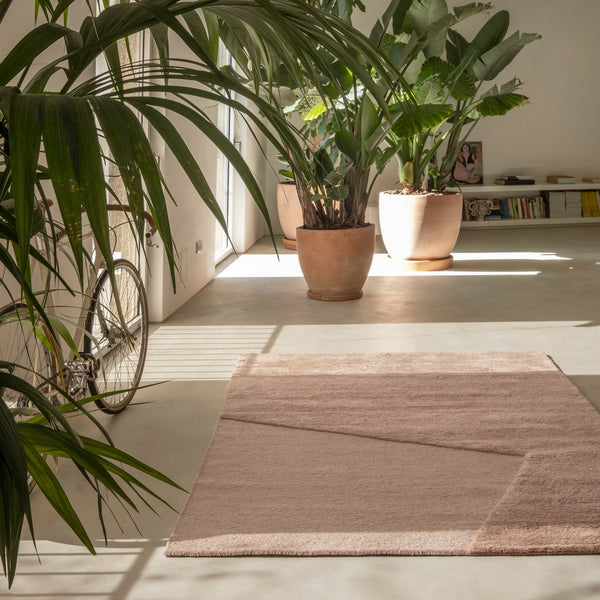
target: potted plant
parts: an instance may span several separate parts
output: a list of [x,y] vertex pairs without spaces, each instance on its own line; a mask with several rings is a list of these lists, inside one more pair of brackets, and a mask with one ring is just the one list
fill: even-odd
[[448,103],[451,110],[443,122],[412,135],[399,122],[389,131],[388,142],[396,147],[399,166],[399,190],[379,194],[379,213],[382,238],[390,256],[403,261],[408,268],[419,270],[438,270],[452,266],[451,253],[458,236],[462,215],[463,200],[459,190],[447,190],[453,183],[453,172],[461,147],[470,137],[474,127],[483,117],[504,115],[509,111],[528,102],[528,98],[518,92],[521,82],[514,79],[500,86],[496,85],[484,89],[485,85],[494,80],[525,46],[541,36],[516,32],[506,38],[509,25],[508,11],[495,12],[485,23],[470,42],[452,27],[465,18],[490,8],[489,4],[471,4],[449,12],[445,0],[414,0],[407,11],[393,21],[392,36],[388,42],[391,56],[400,56],[402,61],[401,72],[410,80],[412,93],[420,105],[436,102]]
[[[399,123],[411,135],[427,127],[433,127],[448,115],[448,106],[431,104],[424,110],[417,106],[403,77],[389,62],[381,49],[387,28],[401,3],[393,0],[366,42],[363,68],[348,67],[344,60],[328,49],[320,48],[328,75],[320,73],[315,85],[304,88],[301,82],[295,91],[296,101],[292,106],[295,111],[304,111],[304,127],[295,130],[300,143],[300,152],[293,148],[286,148],[283,154],[294,178],[302,211],[303,225],[297,228],[296,236],[299,261],[309,288],[308,297],[320,300],[347,300],[360,298],[374,253],[375,225],[366,221],[366,211],[373,185],[385,166],[394,156],[395,148],[384,146],[393,127]],[[282,114],[290,109],[282,106]]]
[[280,225],[283,233],[283,243],[286,248],[290,250],[297,250],[296,235],[296,230],[298,226],[302,224],[302,210],[294,180],[278,181],[276,188],[276,194],[277,208]]
[[[281,180],[277,184],[276,195],[278,215],[283,234],[283,243],[286,248],[296,251],[296,228],[303,225],[302,209],[293,175],[287,164],[279,172]],[[304,83],[303,88],[297,88],[288,91],[293,102],[283,108],[284,114],[289,118],[299,123],[300,136],[308,141],[313,152],[316,148],[320,139],[324,132],[319,133],[311,122],[310,115],[315,106],[321,103],[322,99],[317,89],[311,86],[309,81]],[[360,0],[306,0],[308,4],[340,18],[350,25],[352,14],[356,7],[364,13],[365,8]],[[279,158],[285,163],[284,157]]]
[[375,225],[366,221],[366,211],[371,188],[378,173],[377,161],[383,153],[380,147],[384,130],[375,105],[368,94],[359,89],[355,80],[350,95],[325,101],[322,114],[315,119],[324,123],[325,137],[310,157],[309,170],[297,184],[304,223],[296,229],[299,262],[308,285],[308,297],[317,300],[348,300],[360,298],[371,265],[375,244]]

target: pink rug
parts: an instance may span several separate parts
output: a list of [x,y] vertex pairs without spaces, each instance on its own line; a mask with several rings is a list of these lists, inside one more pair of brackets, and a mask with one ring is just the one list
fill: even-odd
[[600,415],[544,353],[430,353],[335,355],[243,355],[228,387],[222,412],[209,449],[189,497],[165,549],[168,556],[317,555],[441,555],[598,553],[600,549]]

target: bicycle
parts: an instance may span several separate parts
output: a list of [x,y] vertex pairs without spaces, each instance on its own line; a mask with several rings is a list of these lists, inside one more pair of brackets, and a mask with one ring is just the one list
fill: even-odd
[[[114,287],[104,261],[92,252],[91,266],[73,338],[74,347],[81,350],[70,349],[69,357],[65,360],[63,350],[41,320],[32,324],[28,307],[21,301],[12,302],[0,309],[0,360],[16,365],[15,373],[33,385],[56,405],[64,404],[64,397],[58,390],[65,390],[72,399],[81,400],[89,391],[100,411],[113,414],[123,411],[131,401],[141,378],[146,356],[148,340],[148,310],[145,288],[137,267],[127,259],[117,257],[114,261]],[[1,399],[19,415],[27,416],[32,410],[26,397],[12,390],[0,389]],[[151,246],[156,227],[150,214],[145,213],[148,230],[145,235],[146,243]],[[46,293],[46,304],[51,309],[53,305],[53,290]],[[108,210],[126,212],[128,207],[110,204]],[[55,236],[57,244],[67,234],[59,229]],[[44,245],[38,234],[37,245],[42,255]],[[89,232],[83,237],[92,237]]]

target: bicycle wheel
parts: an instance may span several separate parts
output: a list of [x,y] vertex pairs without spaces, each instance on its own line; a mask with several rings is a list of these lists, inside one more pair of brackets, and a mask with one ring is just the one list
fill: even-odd
[[[24,380],[40,391],[50,401],[57,407],[62,399],[54,385],[63,381],[56,366],[61,359],[58,355],[52,354],[35,333],[36,328],[45,336],[49,344],[51,339],[45,325],[37,323],[32,327],[27,307],[24,303],[16,303],[0,309],[0,360],[8,362],[11,366],[5,368],[12,374]],[[20,422],[39,414],[37,407],[24,395],[17,391],[6,388],[0,388],[0,401],[4,401],[13,414],[16,421]],[[28,482],[30,491],[35,487],[35,480],[29,475]],[[54,352],[58,352],[54,346]]]
[[88,387],[92,395],[111,393],[96,401],[97,406],[105,412],[112,413],[120,412],[129,404],[135,393],[135,387],[139,384],[145,360],[148,338],[148,311],[145,291],[137,269],[128,260],[118,259],[115,263],[115,290],[112,285],[108,272],[103,272],[98,281],[92,298],[85,326],[84,353],[95,358],[98,364],[98,373],[89,380]]
[[[32,326],[27,306],[23,302],[6,306],[0,312],[0,360],[13,364],[10,370],[12,374],[19,377],[34,386],[56,405],[59,403],[59,396],[52,384],[56,382],[59,374],[56,366],[57,362],[55,356],[42,342],[35,331],[41,334],[51,343],[46,327],[41,323],[36,323]],[[14,411],[17,418],[23,420],[38,412],[26,396],[14,390],[6,389],[0,389],[0,396],[10,409]]]

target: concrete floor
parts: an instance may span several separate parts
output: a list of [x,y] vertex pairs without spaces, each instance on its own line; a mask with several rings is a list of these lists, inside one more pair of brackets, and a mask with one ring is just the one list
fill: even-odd
[[[275,262],[269,243],[262,241],[245,255],[225,266],[217,278],[152,333],[146,380],[170,380],[164,384],[139,391],[136,402],[118,417],[101,416],[116,444],[173,477],[185,488],[189,488],[202,461],[236,357],[243,352],[324,352],[544,350],[595,405],[600,409],[600,229],[590,225],[574,227],[463,230],[457,246],[455,268],[444,273],[391,275],[397,271],[380,247],[362,300],[343,303],[323,303],[307,300],[294,253],[283,250],[281,263]],[[0,598],[131,600],[197,599],[324,600],[384,599],[435,600],[583,600],[600,598],[600,556],[502,557],[229,558],[185,559],[163,557],[163,548],[178,513],[160,507],[159,517],[144,509],[136,519],[140,532],[121,515],[121,531],[108,517],[110,542],[104,548],[96,521],[94,500],[68,465],[60,465],[60,473],[75,504],[100,548],[96,557],[90,556],[48,510],[38,492],[33,497],[39,563],[30,541],[24,540],[17,579],[10,593],[0,581]],[[185,501],[185,493],[158,488],[178,511]]]

